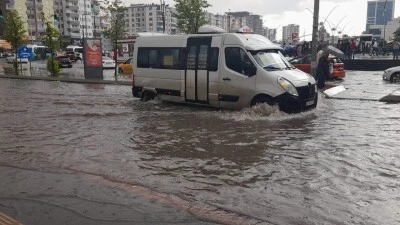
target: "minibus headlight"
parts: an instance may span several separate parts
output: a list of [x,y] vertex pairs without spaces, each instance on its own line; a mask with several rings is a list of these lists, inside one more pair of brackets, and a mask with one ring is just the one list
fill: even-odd
[[278,77],[278,84],[290,94],[296,96],[298,96],[298,93],[296,89],[292,83],[291,83],[286,79],[282,77]]

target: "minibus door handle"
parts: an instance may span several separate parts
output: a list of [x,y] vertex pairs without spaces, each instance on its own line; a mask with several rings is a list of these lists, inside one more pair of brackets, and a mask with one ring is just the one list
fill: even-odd
[[223,78],[224,81],[231,81],[231,78],[227,77]]

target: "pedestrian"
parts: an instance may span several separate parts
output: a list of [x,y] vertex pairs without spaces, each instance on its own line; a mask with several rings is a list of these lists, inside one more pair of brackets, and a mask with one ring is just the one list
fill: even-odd
[[330,63],[329,58],[329,54],[323,52],[322,54],[321,55],[319,51],[318,55],[319,53],[321,56],[319,60],[318,59],[317,74],[317,85],[318,89],[323,89],[325,86],[326,79],[330,78],[329,77],[329,69]]
[[396,40],[393,39],[392,42],[393,40],[393,60],[398,60],[399,51],[400,43]]
[[302,46],[300,43],[297,47],[297,57],[301,57],[302,55]]
[[366,51],[366,48],[365,41],[362,41],[361,46],[362,55],[364,55]]
[[353,40],[355,39],[352,39],[350,45],[350,59],[354,59],[355,53],[357,46],[355,41]]

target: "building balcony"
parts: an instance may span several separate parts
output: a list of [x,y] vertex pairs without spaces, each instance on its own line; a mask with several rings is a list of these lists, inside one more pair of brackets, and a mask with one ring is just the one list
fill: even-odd
[[69,24],[78,25],[80,24],[80,21],[78,20],[69,19],[67,20],[66,20]]
[[65,6],[66,9],[77,10],[79,10],[79,8],[78,4],[67,3]]
[[80,32],[81,28],[80,30],[80,27],[71,27],[67,30],[70,30],[72,32],[76,32],[76,31]]

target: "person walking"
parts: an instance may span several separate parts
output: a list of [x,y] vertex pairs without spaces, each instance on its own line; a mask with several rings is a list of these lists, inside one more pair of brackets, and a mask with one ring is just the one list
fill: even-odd
[[317,72],[317,85],[318,89],[323,89],[325,86],[326,79],[330,78],[329,77],[329,65],[330,63],[329,58],[329,54],[322,52],[322,50],[317,54],[321,56],[320,57],[318,61]]
[[352,39],[350,45],[350,59],[354,59],[357,46],[355,41],[353,40],[355,39]]
[[397,41],[393,39],[393,60],[398,60],[399,51],[400,43]]

